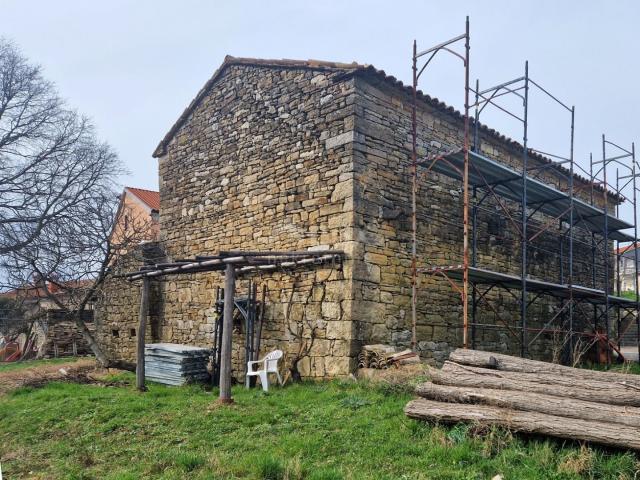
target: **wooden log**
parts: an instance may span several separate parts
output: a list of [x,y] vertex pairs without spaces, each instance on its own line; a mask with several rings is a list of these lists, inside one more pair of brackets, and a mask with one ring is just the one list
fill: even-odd
[[136,354],[137,358],[136,365],[136,386],[139,391],[146,391],[145,380],[145,339],[146,325],[149,307],[149,299],[150,281],[148,277],[143,277],[141,288],[141,300],[139,314],[139,322],[137,336],[137,350]]
[[540,374],[499,371],[460,365],[447,361],[441,370],[429,369],[429,374],[433,383],[447,385],[487,388],[510,390],[516,390],[557,396],[574,398],[587,401],[617,405],[640,406],[640,396],[637,390],[628,386],[610,383],[564,377],[550,374]]
[[623,382],[640,387],[640,375],[626,374],[611,372],[605,372],[575,368],[539,361],[525,359],[502,354],[474,350],[456,349],[450,355],[449,360],[459,364],[508,371],[527,373],[549,373],[577,378],[588,379],[600,381],[608,381],[618,383]]
[[420,396],[427,399],[447,402],[489,405],[523,411],[529,411],[564,417],[595,421],[608,422],[640,428],[640,408],[626,406],[608,405],[580,400],[529,392],[524,395],[519,391],[437,385],[431,382],[427,382],[416,386],[416,393]]
[[223,311],[223,322],[221,348],[219,390],[219,401],[222,403],[232,403],[231,390],[231,377],[232,343],[233,317],[235,289],[235,269],[233,264],[227,263],[225,271],[224,304]]
[[615,424],[562,417],[533,412],[528,412],[483,405],[477,405],[446,403],[420,398],[408,403],[404,410],[406,415],[412,418],[445,423],[471,422],[483,425],[494,425],[504,427],[516,432],[545,435],[574,440],[591,442],[609,446],[636,450],[640,450],[640,438],[637,428]]

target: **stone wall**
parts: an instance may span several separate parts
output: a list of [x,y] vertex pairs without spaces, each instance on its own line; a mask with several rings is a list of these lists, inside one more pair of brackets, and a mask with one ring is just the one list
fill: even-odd
[[[351,151],[354,117],[354,81],[336,81],[342,70],[299,68],[277,68],[243,65],[229,65],[179,130],[159,160],[161,203],[160,215],[161,233],[169,257],[174,259],[234,250],[302,250],[310,248],[336,248],[350,254],[353,243],[353,169]],[[295,285],[289,321],[294,324],[303,320],[316,326],[319,337],[315,342],[309,358],[301,366],[305,376],[347,375],[353,367],[357,348],[351,343],[352,292],[350,275],[351,265],[348,259],[343,268],[321,269],[258,279],[258,289],[266,282],[268,295],[262,353],[279,346],[290,353],[297,350],[299,344],[291,335],[285,321],[291,289]],[[215,287],[222,284],[221,275],[213,273],[169,279],[162,287],[165,306],[161,329],[163,340],[211,346],[214,319]],[[235,375],[240,375],[243,343],[239,334],[234,340]],[[246,288],[246,282],[239,282],[240,293]]]
[[[143,265],[161,262],[164,258],[163,252],[157,241],[140,245],[134,250],[118,258],[117,262],[111,267],[111,272],[98,292],[94,315],[96,340],[110,358],[135,362],[141,292],[141,281],[131,282],[117,275],[137,270]],[[162,336],[160,330],[160,318],[164,304],[163,300],[160,294],[160,283],[156,281],[151,281],[150,288],[149,319],[148,317],[145,339],[147,343],[157,342]]]
[[[355,299],[354,320],[359,322],[358,338],[364,343],[388,343],[407,348],[411,340],[411,180],[410,172],[411,132],[411,102],[406,92],[370,76],[356,77],[356,141],[354,145],[356,225],[357,246],[354,250],[354,285]],[[423,172],[419,176],[418,199],[418,267],[462,264],[462,200],[461,183],[443,175]],[[420,275],[418,293],[417,341],[421,355],[437,363],[445,359],[451,349],[462,345],[462,308],[459,295],[440,277]],[[489,199],[477,213],[478,244],[477,265],[493,270],[520,275],[520,236],[493,199]],[[421,102],[418,112],[419,155],[448,150],[463,144],[462,118],[451,112]],[[558,225],[539,236],[529,251],[530,277],[559,283],[560,274]],[[485,297],[497,306],[499,321],[492,311],[484,307],[478,309],[478,323],[499,325],[503,322],[515,329],[519,321],[519,305],[509,293],[497,291]],[[519,353],[518,330],[477,328],[477,348],[512,353]],[[522,152],[484,132],[481,136],[482,154],[520,170]],[[555,312],[560,302],[541,299],[529,306],[529,326],[539,329]],[[550,357],[553,339],[545,333],[531,348],[534,357]],[[548,168],[538,177],[557,188],[567,190],[566,180]],[[573,282],[591,286],[590,268],[577,266]],[[574,253],[577,263],[591,257],[591,246],[575,242]],[[505,201],[510,212],[519,224],[519,205]],[[542,215],[535,215],[531,224],[543,224],[550,219]],[[591,235],[585,232],[577,234],[585,243],[590,243]],[[530,159],[530,165],[540,164],[540,160]],[[602,288],[602,275],[596,287]],[[563,267],[565,277],[568,270],[566,263]]]

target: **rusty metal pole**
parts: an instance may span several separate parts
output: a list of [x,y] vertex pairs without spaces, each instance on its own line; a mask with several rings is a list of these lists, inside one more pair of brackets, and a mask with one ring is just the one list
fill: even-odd
[[413,86],[412,93],[413,97],[412,110],[412,166],[411,170],[412,180],[412,248],[411,252],[412,256],[411,261],[412,287],[411,305],[412,311],[412,331],[411,344],[412,350],[416,350],[417,340],[417,313],[416,309],[417,297],[417,84],[418,80],[417,71],[417,43],[414,39],[413,48],[412,70],[413,72]]
[[634,240],[633,244],[634,250],[634,288],[636,304],[635,314],[636,318],[636,325],[637,329],[636,334],[636,339],[639,358],[640,363],[640,296],[638,264],[639,260],[638,251],[638,231],[637,208],[637,191],[636,178],[637,172],[635,154],[635,141],[632,145],[632,171],[633,201],[633,212]]
[[469,142],[469,60],[470,46],[469,23],[468,15],[466,19],[465,42],[465,99],[464,106],[465,110],[464,121],[464,161],[463,184],[463,286],[462,299],[463,307],[463,348],[468,348],[468,300],[469,268]]
[[604,237],[604,280],[605,302],[605,313],[604,311],[605,323],[606,353],[606,364],[610,365],[610,346],[609,342],[610,336],[610,301],[609,297],[610,291],[610,278],[609,271],[610,259],[608,221],[608,195],[607,172],[606,143],[605,135],[603,133],[602,138],[602,161],[603,179],[604,225],[604,229],[603,233]]
[[231,375],[232,343],[233,315],[235,291],[235,269],[233,264],[227,263],[225,271],[224,305],[223,316],[223,322],[221,348],[219,391],[219,403],[232,403],[231,390]]

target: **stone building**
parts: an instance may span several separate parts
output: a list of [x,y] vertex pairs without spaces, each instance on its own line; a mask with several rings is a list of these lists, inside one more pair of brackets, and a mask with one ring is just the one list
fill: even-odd
[[[160,246],[169,260],[233,250],[296,250],[333,248],[346,252],[344,264],[298,273],[293,277],[274,274],[257,279],[268,287],[262,352],[277,346],[288,352],[298,347],[286,322],[306,322],[318,328],[311,354],[301,364],[303,375],[317,377],[344,375],[353,371],[361,344],[384,343],[408,348],[411,338],[411,91],[396,79],[370,66],[312,61],[262,60],[227,57],[156,148],[160,186]],[[214,314],[215,288],[223,280],[217,273],[167,279],[157,283],[151,339],[211,346]],[[420,176],[418,200],[418,252],[421,266],[458,263],[462,255],[462,200],[460,183],[432,172]],[[444,281],[423,275],[418,290],[417,348],[424,359],[437,363],[461,343],[460,299]],[[504,272],[519,273],[519,239],[510,231],[507,220],[492,212],[490,208],[478,212],[478,263]],[[418,114],[420,153],[441,151],[463,144],[462,115],[436,99],[419,93]],[[97,318],[103,344],[119,356],[134,357],[135,342],[112,337],[114,329],[134,332],[137,315],[137,286],[126,286],[120,278],[109,284],[128,291],[125,302]],[[539,236],[540,248],[531,254],[530,276],[554,281],[561,267],[557,254],[561,243],[552,231]],[[517,168],[522,155],[521,145],[484,126],[479,129],[483,155]],[[479,348],[515,353],[519,348],[505,332],[488,329],[479,333]],[[557,301],[532,306],[534,322],[543,323],[557,306]],[[565,177],[548,168],[538,176],[561,190],[567,187]],[[518,303],[497,294],[505,322]],[[532,356],[549,356],[545,335]],[[548,159],[532,153],[531,164],[549,163]],[[576,256],[591,254],[586,246],[578,245]],[[240,372],[241,353],[238,347],[235,358]],[[587,270],[580,270],[576,278],[587,277]],[[576,176],[575,183],[584,185],[586,180]]]

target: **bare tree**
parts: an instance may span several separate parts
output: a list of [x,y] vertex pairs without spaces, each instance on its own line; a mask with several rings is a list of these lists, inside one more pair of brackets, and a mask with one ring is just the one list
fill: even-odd
[[83,320],[82,313],[98,294],[110,267],[119,253],[140,242],[141,232],[135,226],[113,238],[112,232],[119,210],[117,178],[123,171],[117,156],[108,144],[98,141],[90,122],[65,106],[52,84],[43,78],[39,67],[30,65],[12,43],[0,39],[0,286],[15,288],[34,284],[77,326],[101,364],[109,365],[110,361],[97,344]]
[[102,366],[117,366],[101,349],[83,320],[83,312],[102,294],[101,287],[116,264],[117,257],[124,252],[130,251],[148,237],[148,225],[143,222],[131,224],[128,229],[116,236],[112,235],[120,211],[114,195],[103,192],[92,197],[90,201],[83,202],[81,211],[76,211],[74,206],[65,222],[45,226],[37,241],[9,255],[11,262],[5,262],[5,272],[12,284],[25,284],[35,277],[38,288],[62,313],[65,320],[73,321]]
[[31,65],[12,43],[0,39],[0,256],[15,252],[37,241],[45,229],[67,221],[85,202],[90,201],[97,191],[101,193],[113,187],[112,181],[121,171],[117,157],[108,145],[97,140],[90,122],[65,106],[52,84],[44,79],[38,66]]

